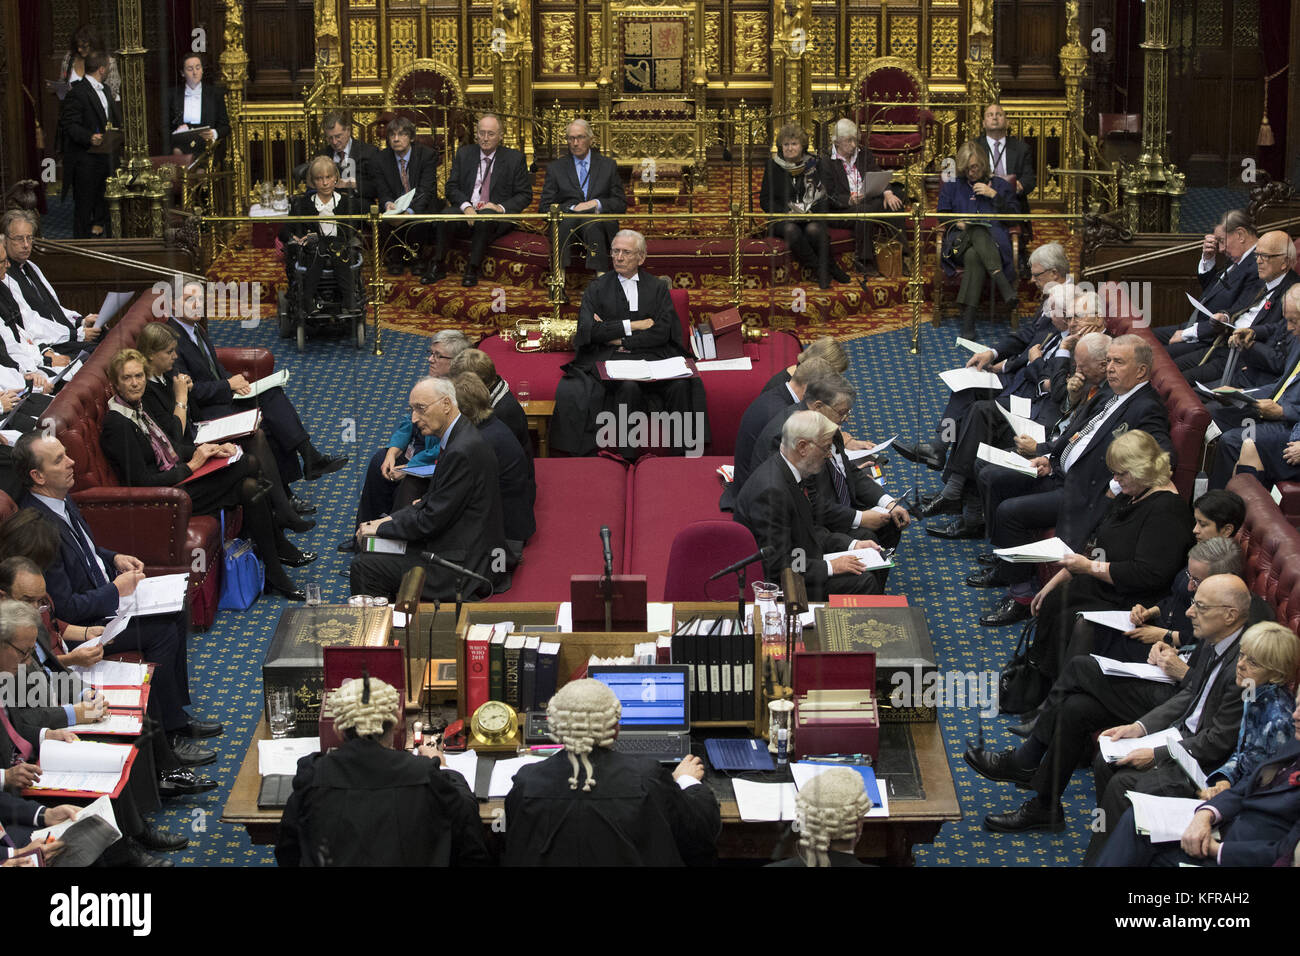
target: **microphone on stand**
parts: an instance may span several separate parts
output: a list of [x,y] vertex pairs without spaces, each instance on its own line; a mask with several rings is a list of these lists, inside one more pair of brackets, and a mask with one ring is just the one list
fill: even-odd
[[467,568],[442,558],[433,552],[424,552],[420,554],[421,561],[438,565],[449,570],[484,583],[490,588],[494,587],[493,581]]
[[602,525],[599,532],[602,545],[605,575],[612,578],[613,574],[612,568],[613,564],[612,555],[611,537],[610,530],[608,525]]
[[774,549],[770,546],[762,546],[759,551],[716,572],[708,580],[710,582],[737,571],[756,561],[762,562],[773,557]]

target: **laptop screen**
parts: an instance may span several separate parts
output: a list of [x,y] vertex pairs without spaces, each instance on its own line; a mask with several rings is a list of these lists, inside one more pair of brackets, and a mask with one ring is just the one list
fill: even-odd
[[657,666],[609,666],[589,668],[589,676],[607,685],[616,695],[622,706],[620,728],[627,730],[667,729],[685,731],[689,729],[688,697],[689,689],[685,665],[661,665]]

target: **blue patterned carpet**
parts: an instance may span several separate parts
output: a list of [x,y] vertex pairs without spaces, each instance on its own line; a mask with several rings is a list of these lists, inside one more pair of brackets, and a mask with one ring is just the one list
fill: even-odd
[[[406,333],[385,332],[383,357],[355,350],[342,341],[314,341],[300,357],[290,343],[278,340],[271,322],[249,331],[232,322],[215,322],[212,333],[219,344],[269,346],[293,375],[289,390],[321,450],[353,455],[349,467],[319,482],[296,487],[319,506],[317,529],[296,537],[302,547],[320,551],[318,562],[293,574],[299,583],[320,583],[326,601],[346,599],[348,582],[337,573],[348,565],[333,545],[350,530],[364,459],[388,437],[410,381],[423,370],[424,338]],[[155,822],[191,837],[191,847],[169,857],[180,865],[242,866],[272,863],[271,848],[251,845],[242,829],[217,822],[260,714],[262,658],[286,601],[265,597],[247,612],[221,612],[210,632],[194,636],[189,654],[196,715],[225,722],[226,734],[215,740],[220,760],[202,770],[220,781],[220,788],[201,797],[169,801]],[[1009,785],[991,784],[973,774],[960,759],[964,741],[977,733],[977,708],[942,708],[940,717],[965,820],[944,826],[934,846],[917,846],[919,865],[1077,865],[1086,842],[1093,799],[1090,774],[1078,773],[1066,799],[1068,829],[1060,834],[998,835],[983,831],[979,822],[986,811],[1011,809],[1024,795]],[[1019,628],[979,628],[977,618],[996,596],[963,584],[984,542],[943,542],[914,527],[906,534],[889,588],[925,608],[942,671],[995,672],[1012,652]],[[910,439],[930,432],[946,396],[935,375],[964,361],[949,325],[939,330],[924,327],[920,355],[909,355],[910,338],[902,330],[848,340],[860,400],[848,424],[853,433],[881,440],[898,432]],[[898,493],[919,481],[924,491],[938,486],[935,474],[895,456],[886,474],[887,486]],[[1017,740],[1006,734],[1007,717],[983,721],[989,744],[1002,747]],[[981,341],[994,341],[998,330],[982,321],[978,330]]]

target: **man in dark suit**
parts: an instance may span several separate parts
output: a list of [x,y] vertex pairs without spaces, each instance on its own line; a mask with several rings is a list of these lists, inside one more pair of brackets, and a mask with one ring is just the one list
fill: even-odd
[[765,549],[764,573],[768,580],[779,581],[781,572],[788,567],[803,574],[809,599],[824,601],[829,593],[874,594],[880,590],[880,582],[854,554],[844,554],[828,559],[825,554],[878,547],[874,541],[856,540],[847,533],[833,532],[824,524],[826,501],[818,494],[816,477],[834,450],[835,424],[823,414],[807,410],[790,415],[783,428],[780,448],[755,470],[738,496],[734,519],[749,528],[761,548]]
[[502,145],[502,128],[499,118],[492,114],[486,114],[478,120],[476,131],[477,145],[466,145],[457,150],[446,185],[447,203],[466,217],[464,221],[439,223],[436,246],[429,270],[422,280],[426,284],[436,282],[446,276],[444,260],[447,247],[452,238],[468,231],[471,237],[471,249],[461,285],[468,287],[476,285],[481,262],[490,243],[514,228],[514,222],[496,217],[524,211],[532,200],[532,188],[523,153]]
[[725,486],[719,508],[724,511],[732,510],[736,497],[750,476],[756,442],[759,436],[774,417],[803,401],[809,384],[820,378],[828,378],[835,374],[828,363],[820,359],[809,359],[798,364],[788,382],[780,386],[762,391],[746,409],[741,419],[735,444],[733,481]]
[[[414,123],[406,117],[398,116],[389,122],[386,130],[388,149],[379,151],[372,163],[374,193],[372,197],[384,212],[394,211],[397,199],[414,189],[414,194],[404,213],[413,215],[442,212],[443,204],[437,193],[436,169],[440,158],[433,148],[414,142],[416,131]],[[416,245],[427,244],[435,231],[428,222],[412,226],[399,225],[406,230],[409,240]],[[390,264],[389,272],[397,275],[401,268]],[[401,219],[389,220],[400,225]]]
[[[172,89],[169,122],[171,150],[174,154],[197,153],[207,149],[219,149],[229,137],[230,129],[224,91],[209,83],[203,84],[204,69],[202,57],[195,52],[184,57],[182,65],[183,84]],[[192,128],[209,127],[199,134],[189,133]]]
[[37,265],[30,259],[39,220],[35,213],[13,208],[0,217],[0,227],[4,232],[5,247],[10,264],[6,281],[20,308],[23,326],[34,342],[40,344],[43,354],[50,352],[74,356],[96,341],[102,332],[95,325],[99,314],[83,315],[62,305],[56,293]]
[[367,143],[353,138],[351,121],[342,112],[332,111],[325,114],[321,123],[324,143],[318,154],[330,156],[340,168],[341,176],[338,186],[342,189],[350,190],[368,205],[370,200],[377,197],[377,186],[374,167],[379,158],[379,150]]
[[[974,770],[992,781],[1015,783],[1035,791],[1035,795],[1013,812],[985,816],[985,827],[1000,832],[1017,832],[1029,829],[1063,830],[1064,817],[1060,799],[1076,767],[1091,745],[1093,734],[1105,727],[1113,738],[1142,736],[1177,727],[1190,754],[1206,766],[1229,755],[1235,743],[1243,705],[1241,692],[1234,682],[1239,640],[1251,610],[1251,594],[1239,576],[1214,575],[1201,583],[1188,615],[1199,643],[1186,672],[1176,685],[1130,678],[1106,678],[1091,656],[1076,656],[1066,666],[1043,707],[1029,738],[1017,748],[993,754],[969,744],[963,758]],[[1157,644],[1151,655],[1167,673],[1177,657],[1171,646]],[[1138,750],[1123,758],[1122,766],[1143,766],[1154,760],[1155,752]],[[1131,722],[1114,727],[1115,720]]]
[[[654,360],[686,355],[681,326],[666,283],[641,268],[645,255],[645,239],[633,230],[622,230],[614,237],[611,252],[615,268],[590,283],[584,291],[574,343],[576,357],[563,367],[565,374],[558,384],[550,435],[551,447],[571,455],[593,455],[599,447],[617,448],[624,457],[633,460],[652,446],[669,453],[699,451],[707,440],[707,417],[702,385],[698,377],[650,382],[606,381],[600,377],[597,364],[611,359]],[[665,441],[644,443],[640,436],[649,429],[635,429],[632,416],[644,416],[651,407],[668,412],[681,427]],[[614,422],[620,438],[607,440],[608,432],[602,422]]]
[[[175,373],[189,375],[193,383],[190,395],[190,416],[198,421],[217,418],[256,406],[262,410],[262,423],[274,451],[282,480],[290,494],[289,484],[301,477],[314,481],[343,467],[348,461],[347,456],[327,456],[316,449],[293,404],[280,387],[268,388],[249,403],[234,404],[236,396],[250,393],[250,385],[241,374],[231,375],[222,364],[207,332],[199,322],[206,304],[204,288],[195,282],[183,286],[180,306],[168,320],[168,325],[177,335]],[[306,513],[296,499],[294,504],[299,513]]]
[[[1110,441],[1132,428],[1147,431],[1166,452],[1171,450],[1168,416],[1160,397],[1150,385],[1151,346],[1139,336],[1129,334],[1113,340],[1107,352],[1107,385],[1085,404],[1080,405],[1048,452],[1027,462],[1037,470],[1037,477],[1024,476],[996,465],[980,470],[977,476],[987,517],[991,520],[990,537],[995,549],[1030,543],[1045,529],[1055,526],[1057,536],[1075,551],[1081,551],[1104,514],[1104,499],[1112,478],[1105,460]],[[979,579],[981,588],[1006,583],[1011,587],[993,611],[979,619],[983,626],[1001,626],[1029,618],[1029,605],[1035,591],[1033,564],[1002,562],[991,571],[977,571],[967,583]]]
[[[558,158],[547,166],[546,176],[539,203],[539,213],[545,213],[555,204],[566,213],[592,213],[621,214],[627,209],[622,181],[615,161],[592,152],[592,131],[587,119],[577,119],[566,128],[566,140],[571,156]],[[587,268],[598,273],[610,270],[609,247],[619,227],[616,220],[593,221],[566,214],[559,227],[562,267],[567,269],[571,261],[571,240],[575,239],[586,247]]]
[[[1006,179],[1014,185],[1016,206],[1019,211],[1027,214],[1029,210],[1028,198],[1036,186],[1036,164],[1032,148],[1023,140],[1008,135],[1008,122],[1003,106],[994,102],[985,108],[983,124],[983,135],[975,140],[984,151],[988,160],[991,175]],[[1027,244],[1032,238],[1032,221],[1026,220],[1022,225],[1022,243]],[[1029,273],[1028,264],[1022,264],[1022,273]]]
[[104,85],[108,64],[104,53],[94,52],[86,57],[84,78],[72,84],[62,104],[59,121],[64,144],[64,178],[72,184],[74,207],[74,237],[79,238],[102,237],[108,228],[108,214],[104,194],[106,181],[112,169],[112,156],[106,152],[94,152],[103,145],[106,129],[121,129],[121,117],[117,103],[108,95]]
[[[1261,764],[1255,772],[1198,807],[1180,842],[1153,844],[1148,837],[1136,833],[1131,809],[1124,812],[1095,866],[1126,867],[1180,864],[1263,867],[1295,864],[1295,851],[1300,838],[1300,742],[1292,742]],[[1300,706],[1293,715],[1297,741],[1300,741]]]
[[[70,493],[75,480],[73,462],[59,440],[31,433],[22,437],[14,448],[15,467],[28,491],[20,503],[22,507],[32,507],[60,533],[60,554],[45,573],[47,587],[60,619],[75,625],[100,626],[117,614],[122,597],[131,595],[144,576],[144,564],[138,558],[98,547]],[[222,734],[221,724],[191,718],[182,708],[189,703],[189,683],[185,640],[188,629],[188,613],[185,609],[175,614],[136,616],[114,642],[114,651],[141,650],[148,662],[156,664],[151,696],[157,696],[161,719],[180,761],[193,767],[215,761],[215,752],[199,747],[192,739]]]
[[[1229,210],[1212,233],[1204,237],[1201,260],[1198,266],[1198,279],[1202,288],[1200,303],[1212,312],[1237,313],[1248,306],[1254,297],[1259,278],[1255,250],[1258,234],[1254,221],[1245,209]],[[1153,330],[1157,340],[1166,345],[1169,354],[1176,359],[1186,352],[1195,350],[1202,336],[1213,336],[1216,327],[1199,310],[1193,310],[1183,326],[1163,326]],[[1215,263],[1219,251],[1225,252],[1230,262],[1221,270]]]
[[[393,596],[408,568],[425,563],[421,555],[431,551],[487,580],[469,579],[464,583],[464,600],[480,600],[491,595],[494,585],[505,574],[507,556],[496,457],[468,418],[460,415],[454,384],[447,378],[424,378],[413,387],[409,399],[412,421],[423,435],[437,434],[441,443],[437,466],[427,491],[418,502],[400,509],[390,516],[362,523],[357,534],[359,543],[371,536],[405,543],[405,553],[362,553],[353,560],[350,571],[352,594]],[[425,600],[455,598],[457,591],[457,573],[436,565],[428,565],[424,591]]]
[[487,388],[476,374],[467,371],[452,375],[459,409],[474,425],[495,456],[498,470],[498,482],[503,514],[503,528],[511,553],[511,568],[522,553],[524,544],[536,531],[534,508],[536,496],[535,470],[531,458],[527,457],[509,428],[494,414]]
[[1197,324],[1193,346],[1174,360],[1190,384],[1200,383],[1209,388],[1236,383],[1260,384],[1274,380],[1281,371],[1281,359],[1287,349],[1285,343],[1280,350],[1275,346],[1278,340],[1287,341],[1282,305],[1284,293],[1299,280],[1292,268],[1296,258],[1295,247],[1286,231],[1272,231],[1260,237],[1255,248],[1258,278],[1249,299],[1241,309],[1232,313],[1217,311],[1214,320],[1205,319]]
[[1283,312],[1288,333],[1278,338],[1276,348],[1286,344],[1287,350],[1279,365],[1282,370],[1272,382],[1245,390],[1245,395],[1254,401],[1243,405],[1208,399],[1206,405],[1221,433],[1217,445],[1215,464],[1210,476],[1210,488],[1224,488],[1232,476],[1246,440],[1250,439],[1265,462],[1278,463],[1296,425],[1300,423],[1300,284],[1295,284],[1283,295]]
[[[826,191],[830,212],[870,213],[884,211],[895,212],[902,209],[904,193],[901,184],[892,182],[881,193],[871,194],[864,184],[864,177],[869,173],[880,173],[880,167],[869,149],[860,145],[858,125],[851,120],[842,118],[835,123],[831,155],[822,169],[823,187]],[[874,245],[875,226],[871,221],[854,220],[830,224],[853,229],[855,236],[854,266],[862,273],[864,289],[866,280],[881,274],[877,266]],[[898,228],[891,225],[884,227],[893,233]]]

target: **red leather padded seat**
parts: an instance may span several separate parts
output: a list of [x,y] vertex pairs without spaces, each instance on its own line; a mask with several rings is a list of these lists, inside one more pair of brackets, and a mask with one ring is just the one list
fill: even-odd
[[1267,599],[1274,608],[1280,622],[1300,633],[1300,532],[1288,522],[1269,494],[1253,475],[1239,475],[1232,478],[1227,487],[1242,497],[1246,505],[1246,516],[1238,536],[1246,557],[1245,580],[1251,591]]
[[568,601],[570,578],[574,574],[599,574],[604,571],[599,530],[603,524],[610,527],[614,573],[623,573],[625,515],[629,469],[610,459],[598,458],[548,458],[535,460],[537,494],[535,507],[536,531],[525,548],[523,562],[515,569],[510,590],[492,599],[499,601]]
[[[646,574],[648,600],[663,601],[669,555],[674,537],[684,527],[696,521],[710,519],[725,520],[730,517],[719,512],[718,503],[722,485],[716,470],[720,465],[732,463],[730,457],[707,456],[696,458],[660,457],[643,457],[633,469],[627,500],[627,525],[622,564],[632,572]],[[723,600],[735,588],[719,582],[719,594]],[[729,562],[722,560],[719,567]]]

